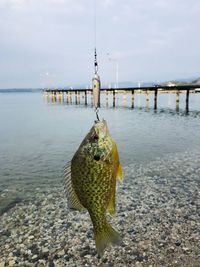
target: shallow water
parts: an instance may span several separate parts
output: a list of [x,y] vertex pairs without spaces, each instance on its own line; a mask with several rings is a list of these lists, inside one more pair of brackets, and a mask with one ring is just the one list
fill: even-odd
[[[41,93],[11,93],[7,94],[0,94],[0,193],[0,207],[5,207],[8,203],[18,201],[22,198],[34,197],[35,187],[44,190],[52,185],[57,186],[60,180],[63,167],[72,157],[83,138],[90,128],[95,118],[93,110],[89,104],[87,108],[83,105],[67,105],[66,102],[53,102],[49,99],[44,98]],[[185,116],[184,107],[184,99],[181,99],[180,109],[178,113],[175,110],[175,95],[165,95],[159,96],[159,103],[157,113],[152,110],[152,100],[150,97],[150,107],[149,112],[146,112],[145,99],[143,95],[136,95],[135,99],[136,107],[134,110],[122,107],[122,99],[117,99],[117,108],[106,108],[104,104],[100,112],[100,117],[106,119],[112,135],[116,140],[118,145],[122,165],[126,166],[133,163],[146,164],[154,160],[158,157],[163,157],[168,154],[179,153],[192,150],[200,146],[200,141],[199,135],[200,129],[200,107],[200,94],[193,94],[190,98],[190,114]],[[131,100],[127,98],[127,105],[129,105]]]

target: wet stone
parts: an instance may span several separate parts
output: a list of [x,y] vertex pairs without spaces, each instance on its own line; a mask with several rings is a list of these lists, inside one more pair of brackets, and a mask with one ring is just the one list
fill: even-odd
[[65,261],[68,261],[72,258],[71,255],[65,255],[64,258]]
[[80,256],[83,257],[89,254],[89,251],[85,250],[81,252],[80,251]]
[[34,261],[37,261],[38,257],[38,255],[33,255],[31,259]]
[[64,249],[60,251],[56,254],[59,256],[64,256],[65,254],[65,250]]
[[47,266],[50,267],[55,267],[54,261],[52,260],[49,261]]
[[2,230],[4,231],[0,231],[0,235],[8,237],[11,235],[11,231],[7,230]]
[[15,265],[15,260],[11,260],[10,262],[9,260],[8,266],[11,267]]
[[21,253],[20,249],[16,250],[14,250],[13,253],[14,256],[18,257],[22,254]]
[[176,246],[180,246],[181,245],[181,241],[179,240],[178,239],[175,243]]
[[126,231],[130,234],[136,234],[137,233],[135,229],[133,228],[131,228]]

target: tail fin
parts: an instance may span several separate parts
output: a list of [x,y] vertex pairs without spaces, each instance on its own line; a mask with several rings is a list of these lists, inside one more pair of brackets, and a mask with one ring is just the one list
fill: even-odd
[[121,242],[121,238],[118,232],[114,229],[112,227],[107,221],[102,230],[103,231],[95,231],[95,239],[97,251],[99,256],[102,256],[104,251],[107,246],[111,244],[114,245],[119,245]]

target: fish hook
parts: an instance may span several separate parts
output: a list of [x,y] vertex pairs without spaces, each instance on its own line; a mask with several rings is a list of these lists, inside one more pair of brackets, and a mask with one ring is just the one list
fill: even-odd
[[98,113],[99,112],[99,108],[95,108],[95,110],[97,121],[100,121]]

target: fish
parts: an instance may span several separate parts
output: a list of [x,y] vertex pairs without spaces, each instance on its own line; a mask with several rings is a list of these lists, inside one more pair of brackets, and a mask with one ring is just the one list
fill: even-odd
[[68,206],[73,209],[81,211],[83,210],[87,210],[90,216],[93,226],[95,243],[98,255],[102,256],[106,248],[110,245],[121,245],[122,240],[119,234],[109,223],[106,215],[107,211],[113,216],[116,212],[116,181],[118,180],[122,182],[124,176],[123,169],[120,163],[117,145],[114,139],[111,136],[106,121],[102,120],[103,121],[96,121],[89,132],[83,140],[73,157],[70,163],[67,164],[64,171],[64,176],[65,186],[68,202]]

